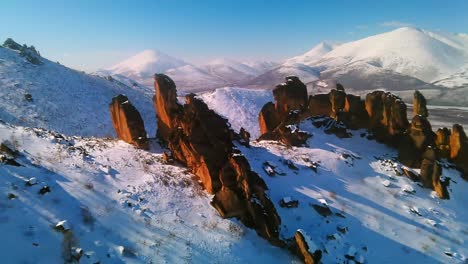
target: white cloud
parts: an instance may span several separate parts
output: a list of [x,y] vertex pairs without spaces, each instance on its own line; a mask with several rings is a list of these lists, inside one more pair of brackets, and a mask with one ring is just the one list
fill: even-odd
[[398,21],[385,21],[387,22],[380,23],[380,26],[389,27],[403,27],[414,26],[410,23],[409,23]]

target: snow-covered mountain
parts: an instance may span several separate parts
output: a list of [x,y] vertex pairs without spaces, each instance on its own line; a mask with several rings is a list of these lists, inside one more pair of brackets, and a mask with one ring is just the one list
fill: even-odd
[[286,60],[284,64],[289,65],[299,64],[312,65],[318,60],[322,58],[324,55],[328,53],[334,49],[339,45],[337,44],[333,44],[326,42],[321,42],[312,48],[312,49],[305,53],[301,55]]
[[112,75],[119,74],[135,80],[136,81],[148,86],[152,86],[152,80],[154,73],[159,72],[164,72],[170,69],[176,68],[181,66],[188,65],[184,61],[166,54],[157,50],[145,50],[105,70],[109,71]]
[[271,69],[278,64],[268,61],[261,61],[239,62],[231,59],[221,58],[199,66],[192,64],[165,54],[159,51],[150,50],[146,50],[114,66],[102,70],[98,70],[95,74],[103,77],[119,75],[133,80],[149,87],[153,87],[153,77],[155,73],[164,73],[171,77],[178,85],[180,92],[193,92],[207,90],[241,83],[251,79]]
[[41,57],[42,64],[36,65],[29,62],[15,50],[0,47],[0,119],[13,124],[26,126],[46,128],[70,135],[91,136],[110,136],[115,134],[110,117],[108,106],[113,96],[120,94],[126,94],[134,105],[140,110],[149,135],[154,135],[156,130],[154,109],[152,105],[152,97],[154,90],[138,84],[124,77],[106,79],[70,69]]

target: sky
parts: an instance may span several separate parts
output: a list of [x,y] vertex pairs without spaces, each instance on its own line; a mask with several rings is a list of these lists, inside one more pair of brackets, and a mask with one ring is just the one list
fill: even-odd
[[34,45],[44,57],[76,69],[90,71],[110,66],[145,49],[156,49],[195,64],[201,64],[217,58],[224,57],[239,60],[270,60],[279,61],[305,52],[321,41],[345,42],[392,30],[404,26],[412,26],[434,31],[441,31],[457,33],[468,33],[468,0],[413,0],[409,1],[385,0],[302,1],[250,0],[221,1],[207,0],[194,1],[171,0],[164,1],[82,0],[0,0],[0,41],[10,37],[22,44]]

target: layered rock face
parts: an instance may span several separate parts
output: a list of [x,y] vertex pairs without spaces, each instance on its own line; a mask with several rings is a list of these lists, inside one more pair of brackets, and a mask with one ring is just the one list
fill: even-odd
[[144,127],[144,123],[137,109],[131,104],[126,96],[122,95],[118,95],[112,99],[111,105],[109,105],[111,116],[112,122],[118,138],[126,142],[134,145],[139,148],[145,149],[149,149],[147,134]]
[[381,91],[374,91],[366,96],[365,106],[369,117],[369,129],[374,132],[376,139],[380,141],[383,141],[392,145],[397,145],[399,137],[405,132],[409,124],[406,111],[407,111],[406,104],[398,97],[390,93]]
[[414,116],[419,115],[427,118],[429,115],[426,105],[426,100],[424,96],[418,91],[416,90],[414,94],[413,103],[413,110]]
[[459,168],[462,173],[463,178],[468,179],[468,139],[464,131],[462,126],[455,124],[452,129],[450,137],[450,160],[454,162],[457,167]]
[[437,160],[430,158],[424,158],[421,164],[421,170],[420,177],[424,187],[435,190],[439,198],[444,199],[449,199],[449,194],[447,188],[449,181],[442,182],[441,179],[442,172],[442,168]]
[[300,81],[298,77],[294,76],[288,76],[285,83],[279,85],[273,90],[273,94],[275,102],[275,109],[281,119],[284,120],[288,116],[291,111],[304,109],[307,105],[308,98],[306,85]]
[[193,94],[186,96],[186,102],[184,106],[178,104],[176,96],[177,92],[174,82],[166,75],[159,74],[155,75],[155,84],[156,94],[154,99],[156,111],[158,116],[158,136],[166,142],[174,158],[188,166],[201,180],[206,190],[215,195],[211,203],[223,217],[235,217],[241,220],[245,225],[256,229],[257,233],[274,244],[281,245],[278,228],[281,221],[273,204],[266,195],[267,186],[257,173],[252,171],[248,162],[234,147],[232,140],[240,137],[230,129],[226,120],[208,108],[204,102],[196,98]]

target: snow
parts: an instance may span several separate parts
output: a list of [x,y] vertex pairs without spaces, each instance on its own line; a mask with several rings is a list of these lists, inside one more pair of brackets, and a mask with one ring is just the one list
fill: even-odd
[[239,131],[242,126],[251,134],[251,139],[257,139],[260,135],[260,131],[258,125],[258,114],[265,103],[274,100],[271,91],[239,88],[233,87],[218,88],[214,92],[208,93],[204,93],[198,96],[208,105],[208,107],[228,119],[234,131],[240,132]]
[[[112,81],[73,70],[41,57],[43,65],[34,65],[29,63],[15,51],[5,48],[0,48],[0,119],[13,124],[36,127],[41,127],[70,135],[87,136],[98,136],[102,137],[115,135],[110,116],[109,107],[112,97],[121,94],[126,94],[141,114],[149,135],[154,135],[156,131],[155,116],[152,100],[153,90],[145,87],[132,87],[118,81]],[[25,94],[32,94],[32,103],[25,100]]]
[[[162,164],[162,150],[154,141],[149,152],[137,149],[121,141],[106,139],[71,137],[55,138],[56,133],[43,130],[11,126],[0,122],[0,142],[16,139],[19,156],[15,159],[23,166],[19,167],[0,164],[0,219],[0,231],[4,240],[0,249],[0,257],[10,263],[63,263],[63,254],[82,255],[79,263],[250,263],[254,262],[269,263],[300,263],[287,251],[273,246],[234,219],[222,219],[210,204],[211,196],[206,193],[186,168],[175,165]],[[51,191],[45,195],[38,194],[39,189],[47,185]],[[38,184],[29,186],[24,183],[34,175]],[[6,199],[8,193],[14,194],[16,199]],[[103,166],[109,170],[103,171]]]

